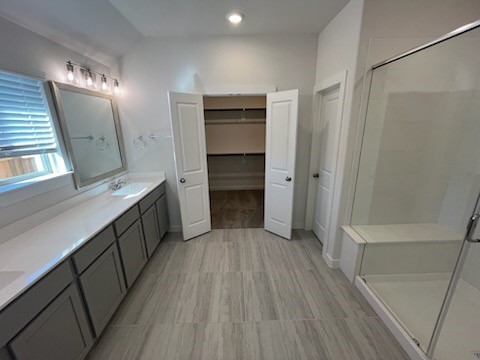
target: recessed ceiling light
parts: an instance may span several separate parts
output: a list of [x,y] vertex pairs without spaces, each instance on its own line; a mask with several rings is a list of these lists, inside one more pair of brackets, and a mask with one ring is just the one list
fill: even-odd
[[242,22],[244,18],[244,15],[238,12],[231,12],[233,13],[229,13],[227,16],[228,21],[233,24],[236,25]]

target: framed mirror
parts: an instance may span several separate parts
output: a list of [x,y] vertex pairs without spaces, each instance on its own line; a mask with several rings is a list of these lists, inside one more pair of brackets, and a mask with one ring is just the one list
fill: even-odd
[[103,93],[56,82],[50,82],[63,136],[70,160],[73,167],[75,184],[78,189],[103,180],[107,180],[118,174],[126,171],[125,155],[116,101],[114,96]]

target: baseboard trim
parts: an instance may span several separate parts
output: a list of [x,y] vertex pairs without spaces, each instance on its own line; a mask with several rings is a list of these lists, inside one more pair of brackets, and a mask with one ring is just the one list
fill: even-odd
[[181,232],[182,230],[182,226],[170,226],[168,232]]
[[302,223],[295,223],[297,224],[293,224],[292,229],[302,229],[303,231],[304,227],[304,224]]
[[361,278],[360,276],[356,276],[355,280],[355,284],[363,296],[372,307],[391,333],[399,343],[412,360],[429,360],[429,359],[412,339],[381,301]]
[[331,258],[329,254],[325,253],[322,256],[325,261],[330,268],[339,268],[340,266],[340,259],[335,259]]

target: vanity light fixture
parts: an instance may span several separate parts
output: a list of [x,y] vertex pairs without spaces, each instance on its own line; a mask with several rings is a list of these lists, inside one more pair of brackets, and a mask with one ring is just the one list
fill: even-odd
[[119,95],[120,94],[120,90],[118,80],[116,79],[114,79],[114,91],[115,95]]
[[105,75],[103,74],[102,73],[101,82],[101,89],[102,91],[106,91],[108,90],[107,79]]
[[88,70],[85,72],[86,76],[85,74],[86,79],[86,83],[87,87],[93,87],[94,80],[93,79],[94,75],[93,74],[90,70]]
[[67,79],[69,82],[73,82],[75,79],[73,63],[72,65],[71,61],[67,61],[67,66],[66,64],[67,70]]
[[[67,72],[66,77],[67,81],[71,83],[76,82],[75,73],[75,67],[78,68],[84,81],[84,86],[94,89],[99,89],[104,92],[110,92],[109,87],[109,83],[113,84],[113,93],[116,95],[120,95],[120,89],[118,80],[116,79],[97,72],[87,67],[76,64],[70,61],[66,61],[66,66]],[[100,78],[100,84],[96,83],[98,78]]]
[[230,23],[234,25],[238,25],[239,24],[243,21],[244,17],[245,16],[241,13],[237,12],[232,12],[228,14],[227,13],[227,18]]

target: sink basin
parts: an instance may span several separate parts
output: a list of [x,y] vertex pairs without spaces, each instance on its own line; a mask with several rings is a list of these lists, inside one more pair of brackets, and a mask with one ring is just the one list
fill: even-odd
[[152,183],[148,182],[140,182],[136,183],[130,183],[117,190],[114,191],[110,194],[113,196],[119,196],[132,197],[137,196],[143,193]]
[[17,279],[21,277],[24,273],[23,271],[0,271],[0,289],[1,289],[5,287]]

